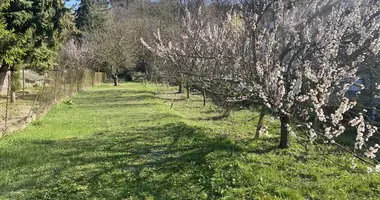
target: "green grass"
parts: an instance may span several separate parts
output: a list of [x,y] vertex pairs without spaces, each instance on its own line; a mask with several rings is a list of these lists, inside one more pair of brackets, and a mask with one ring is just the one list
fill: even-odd
[[278,150],[278,122],[268,123],[270,134],[258,140],[253,140],[257,113],[248,111],[234,112],[229,118],[216,120],[221,113],[213,106],[203,107],[201,97],[193,94],[189,100],[182,95],[174,94],[175,89],[137,83],[127,83],[117,87],[103,85],[86,90],[71,98],[72,102],[56,105],[43,118],[33,122],[24,130],[0,139],[0,199],[236,199],[380,199],[380,175],[368,174],[359,165],[359,170],[353,171],[344,168],[350,163],[340,155],[323,157],[318,155],[312,150],[306,150],[300,145],[295,144],[288,150]]

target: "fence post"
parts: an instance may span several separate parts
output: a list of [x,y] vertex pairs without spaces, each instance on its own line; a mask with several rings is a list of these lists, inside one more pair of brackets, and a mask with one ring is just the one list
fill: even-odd
[[68,73],[66,69],[65,72],[64,70],[62,75],[63,79],[63,83],[64,85],[63,92],[64,97],[65,99],[67,95],[66,94],[66,87],[67,77],[66,77]]
[[76,70],[75,75],[75,80],[76,88],[76,92],[74,93],[78,93],[79,89],[78,76],[78,70]]
[[58,102],[57,101],[57,87],[58,73],[57,75],[58,71],[56,70],[54,70],[54,103]]
[[26,69],[22,68],[22,85],[23,95],[22,95],[24,98],[25,94],[25,70]]

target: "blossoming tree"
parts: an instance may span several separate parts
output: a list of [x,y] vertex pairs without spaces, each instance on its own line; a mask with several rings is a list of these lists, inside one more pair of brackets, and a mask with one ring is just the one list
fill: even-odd
[[[162,40],[158,31],[156,35],[156,45],[150,45],[141,40],[145,46],[160,57],[164,58],[177,65],[183,74],[191,76],[219,100],[226,102],[248,101],[264,105],[279,117],[281,124],[281,131],[280,148],[286,148],[289,144],[289,133],[293,133],[292,128],[296,126],[298,130],[304,128],[313,142],[318,136],[328,142],[335,143],[334,139],[346,131],[348,126],[356,127],[357,133],[355,149],[362,149],[367,141],[377,132],[377,128],[366,121],[363,112],[357,112],[348,122],[344,116],[357,103],[346,98],[346,92],[351,83],[347,78],[356,76],[357,65],[371,58],[367,55],[379,55],[379,18],[380,2],[369,0],[350,1],[308,0],[291,4],[281,0],[272,1],[255,5],[243,6],[228,13],[225,20],[213,24],[188,12],[183,23],[184,31],[178,34],[187,45]],[[373,158],[380,145],[376,144],[365,151],[365,155]],[[184,58],[193,64],[191,68],[178,65]]]

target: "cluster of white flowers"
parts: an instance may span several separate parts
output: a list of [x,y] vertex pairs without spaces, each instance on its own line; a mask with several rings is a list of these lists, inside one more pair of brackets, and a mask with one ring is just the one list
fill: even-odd
[[355,161],[355,157],[350,157],[349,160],[351,163],[351,168],[354,169],[357,167],[357,163]]
[[[348,98],[344,98],[339,107],[335,112],[334,114],[331,114],[332,123],[335,125],[338,125],[343,119],[343,114],[347,112],[349,110],[353,108],[356,104],[356,101],[350,102]],[[353,126],[357,126],[355,125],[351,123]]]
[[[362,149],[362,147],[373,135],[373,134],[377,132],[377,127],[375,126],[370,125],[369,123],[365,121],[362,113],[360,113],[358,118],[357,116],[348,123],[352,126],[355,126],[357,130],[357,133],[355,147],[357,149]],[[375,147],[370,147],[370,149],[378,149],[377,148],[378,145],[376,143]],[[376,150],[375,154],[378,151]]]
[[268,126],[263,125],[265,126],[261,127],[260,131],[259,129],[260,135],[268,135],[269,133],[267,127]]
[[317,138],[317,136],[316,131],[312,128],[309,129],[310,137],[310,142],[314,142]]
[[365,154],[366,156],[372,159],[376,157],[376,153],[377,153],[380,147],[378,144],[375,144],[374,147],[370,147],[369,149]]
[[294,131],[293,131],[292,127],[288,124],[284,125],[286,126],[287,130],[292,137],[297,138],[296,132]]
[[[203,86],[219,95],[225,96],[224,101],[237,101],[243,99],[253,99],[280,115],[291,117],[296,112],[295,118],[307,124],[311,142],[317,138],[316,129],[323,124],[324,134],[330,140],[342,134],[346,129],[343,123],[345,114],[357,104],[344,97],[349,85],[343,81],[348,77],[355,77],[356,65],[363,61],[363,56],[358,56],[363,48],[369,43],[374,55],[379,53],[379,41],[378,37],[379,27],[379,20],[372,17],[380,8],[379,0],[369,8],[370,0],[360,0],[349,5],[349,13],[347,9],[348,4],[338,3],[332,6],[330,0],[307,0],[307,7],[301,7],[297,4],[288,10],[282,0],[272,1],[272,9],[254,11],[247,9],[243,11],[228,12],[224,21],[212,24],[207,21],[207,17],[202,18],[201,10],[194,16],[187,10],[183,22],[183,31],[177,34],[183,39],[174,43],[164,43],[158,31],[155,37],[157,42],[154,47],[148,45],[142,39],[143,45],[161,57],[169,60],[180,69],[181,74],[191,76]],[[366,141],[376,132],[376,128],[365,124],[364,116],[360,115],[348,123],[357,128],[357,137],[356,148],[361,149]],[[336,108],[330,103],[335,98],[342,102]],[[315,115],[318,123],[308,123],[311,115]],[[287,132],[293,132],[288,125]],[[271,24],[270,29],[266,24]]]

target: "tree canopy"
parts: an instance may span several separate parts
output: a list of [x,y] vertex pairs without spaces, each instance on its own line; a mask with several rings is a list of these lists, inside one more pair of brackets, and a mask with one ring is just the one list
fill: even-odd
[[32,67],[40,70],[51,69],[55,63],[51,60],[55,60],[54,54],[58,49],[64,38],[65,34],[65,21],[63,20],[68,11],[60,0],[53,0],[49,1],[41,0],[34,1],[26,0],[22,0],[18,1],[10,1],[9,4],[1,9],[2,21],[2,26],[8,37],[8,42],[3,43],[3,60],[6,64],[11,65],[15,63],[30,64],[30,67]]

